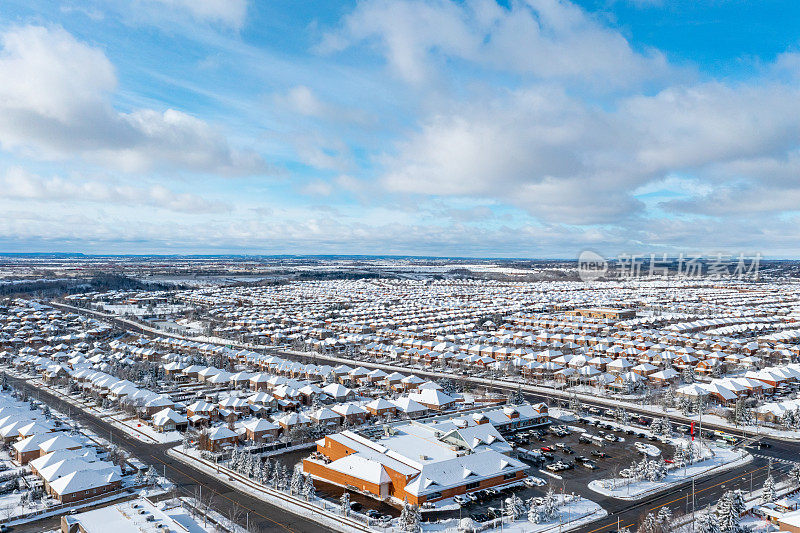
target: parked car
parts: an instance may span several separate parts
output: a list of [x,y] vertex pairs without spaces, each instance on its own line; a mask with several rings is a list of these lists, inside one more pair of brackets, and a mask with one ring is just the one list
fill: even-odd
[[532,476],[524,478],[523,483],[529,487],[542,486],[546,485],[546,481],[540,478]]
[[470,499],[463,495],[455,495],[453,499],[458,505],[463,506],[472,503]]

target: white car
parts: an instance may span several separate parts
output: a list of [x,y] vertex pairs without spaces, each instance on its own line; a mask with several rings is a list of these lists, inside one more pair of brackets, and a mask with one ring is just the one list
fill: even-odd
[[542,486],[546,485],[546,481],[540,478],[532,476],[524,478],[523,483],[529,487]]
[[462,495],[457,495],[453,497],[453,499],[459,506],[463,506],[466,505],[472,501],[468,498]]

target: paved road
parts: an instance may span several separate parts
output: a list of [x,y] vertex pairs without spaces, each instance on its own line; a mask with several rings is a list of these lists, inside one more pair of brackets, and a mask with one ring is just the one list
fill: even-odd
[[[762,487],[769,471],[777,483],[787,478],[794,465],[800,461],[800,444],[786,442],[767,438],[762,440],[771,446],[770,448],[747,448],[755,456],[753,461],[746,465],[696,480],[694,494],[694,509],[699,511],[710,505],[715,504],[726,491],[738,489],[748,495],[751,489],[757,491]],[[675,516],[692,512],[692,483],[688,482],[639,502],[630,502],[609,498],[593,498],[609,512],[609,516],[602,520],[594,522],[576,530],[581,533],[603,533],[616,529],[617,517],[621,526],[628,526],[635,530],[643,516],[650,512],[657,513],[661,507],[668,506]],[[769,467],[769,458],[773,458],[773,465]]]
[[[590,496],[609,512],[608,517],[577,529],[581,533],[603,533],[616,528],[618,518],[621,526],[635,527],[644,515],[650,512],[657,513],[662,506],[668,506],[675,515],[689,513],[694,509],[700,510],[716,502],[725,491],[735,489],[749,492],[751,487],[756,490],[762,486],[768,470],[768,457],[776,458],[772,468],[773,477],[778,481],[787,475],[796,458],[800,459],[800,443],[766,438],[761,440],[772,444],[772,448],[761,450],[752,462],[747,465],[704,477],[695,481],[693,494],[691,481],[637,502],[631,502],[595,495]],[[371,368],[383,368],[414,373],[431,378],[443,377],[441,373],[356,360],[346,360],[340,357],[314,354],[301,355],[271,348],[271,353],[290,359],[305,360],[313,359],[335,363],[345,362]],[[554,390],[542,391],[540,387],[527,387],[523,384],[522,390],[526,399],[533,401],[562,402],[568,398],[567,393]],[[135,330],[147,335],[153,335],[152,331],[141,327],[130,321],[88,310],[62,306],[69,309],[94,315],[125,329]],[[490,385],[494,390],[517,391],[517,385],[495,380],[491,381],[467,376],[456,376],[482,386]],[[609,408],[610,399],[597,398],[592,399],[583,394],[580,399],[582,403],[603,408]],[[627,411],[653,417],[652,413],[646,408],[638,409],[634,406],[626,406]],[[703,429],[717,429],[732,432],[729,428],[703,421]],[[670,419],[688,423],[692,420],[679,415],[671,415]],[[238,346],[242,343],[230,341],[231,345]],[[738,429],[736,433],[749,433]],[[181,338],[179,335],[165,335]]]
[[[572,393],[527,383],[513,383],[452,373],[444,373],[432,370],[415,369],[389,364],[364,361],[356,359],[313,353],[295,353],[273,347],[252,345],[231,340],[220,342],[209,340],[208,344],[227,345],[242,348],[258,350],[292,360],[311,361],[324,361],[336,364],[355,364],[369,369],[378,368],[394,371],[409,372],[432,379],[436,379],[444,377],[469,381],[478,386],[509,392],[516,392],[519,386],[527,398],[550,403],[568,401]],[[109,322],[122,329],[135,331],[147,336],[171,337],[191,341],[196,339],[180,335],[168,333],[141,325],[133,321],[97,311],[54,302],[49,302],[55,307],[91,316]],[[613,398],[593,397],[588,394],[578,394],[581,403],[595,406],[605,409],[618,406]],[[733,433],[751,436],[759,436],[757,432],[740,428],[735,431],[728,427],[704,421],[703,426],[707,429],[715,429]],[[628,412],[651,417],[655,414],[645,407],[639,408],[629,403],[624,406]],[[690,425],[692,419],[677,413],[671,413],[669,419]]]
[[261,533],[312,533],[330,530],[314,522],[269,504],[250,495],[235,490],[210,475],[195,469],[172,458],[166,452],[172,445],[144,443],[128,435],[123,431],[97,417],[78,410],[60,398],[21,379],[9,376],[9,382],[16,388],[26,389],[29,395],[46,403],[54,409],[64,413],[71,411],[72,418],[102,437],[112,436],[114,444],[119,446],[141,461],[153,465],[178,487],[181,494],[194,495],[197,487],[202,487],[203,499],[209,494],[214,494],[212,507],[227,517],[236,504],[246,511],[239,523],[244,526],[248,522],[251,531]]

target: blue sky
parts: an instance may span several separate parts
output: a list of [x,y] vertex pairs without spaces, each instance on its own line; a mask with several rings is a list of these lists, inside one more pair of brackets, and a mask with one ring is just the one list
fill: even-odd
[[575,258],[584,248],[604,253],[759,253],[774,257],[800,257],[800,31],[796,1],[536,0],[497,3],[488,0],[319,2],[219,0],[4,1],[0,11],[0,250],[130,253],[396,254]]

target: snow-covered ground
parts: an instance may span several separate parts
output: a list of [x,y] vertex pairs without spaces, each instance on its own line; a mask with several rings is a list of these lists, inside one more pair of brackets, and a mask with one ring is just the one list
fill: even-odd
[[176,431],[159,433],[146,423],[140,422],[135,419],[127,420],[129,416],[121,411],[114,409],[104,409],[93,406],[88,403],[73,397],[63,388],[50,386],[35,378],[32,383],[47,390],[77,408],[100,418],[133,437],[144,442],[162,444],[182,441],[182,434]]
[[[654,492],[662,491],[670,487],[684,482],[692,477],[704,475],[712,471],[717,472],[726,470],[746,464],[753,460],[752,456],[743,450],[736,450],[728,447],[713,444],[708,445],[704,444],[702,454],[703,459],[683,468],[669,468],[666,477],[659,481],[633,481],[623,478],[596,480],[591,481],[588,485],[590,489],[603,495],[625,500],[634,500]],[[674,439],[673,443],[686,445],[689,441],[685,439]]]
[[[476,530],[485,531],[488,524],[488,530],[500,530],[511,533],[545,533],[572,530],[607,516],[607,512],[597,503],[579,496],[567,495],[556,495],[558,502],[557,514],[553,519],[538,523],[533,523],[529,521],[525,513],[513,521],[508,516],[501,520],[497,519],[487,524],[475,524]],[[459,519],[452,519],[435,522],[423,522],[422,527],[422,532],[453,531],[459,528]],[[460,530],[470,531],[463,527],[469,522],[462,520]]]
[[298,498],[292,497],[287,493],[263,486],[250,480],[245,481],[223,467],[215,465],[201,459],[198,452],[192,448],[186,450],[180,445],[168,451],[169,455],[195,468],[216,476],[222,482],[236,489],[291,512],[309,519],[337,531],[350,532],[354,531],[353,522],[357,522],[361,529],[367,529],[366,525],[357,520],[348,519],[338,514],[339,506],[318,498],[307,502]]

